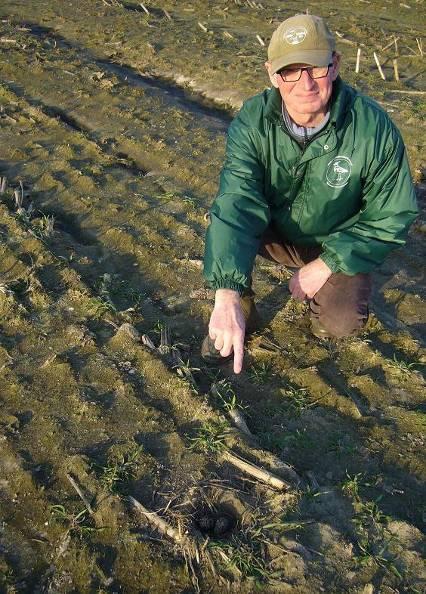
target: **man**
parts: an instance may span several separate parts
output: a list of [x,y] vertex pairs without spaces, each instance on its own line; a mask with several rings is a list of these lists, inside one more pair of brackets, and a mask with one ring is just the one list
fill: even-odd
[[209,325],[209,334],[203,342],[202,355],[206,361],[225,361],[234,356],[234,373],[242,370],[244,334],[255,313],[251,285],[252,266],[257,253],[298,270],[291,278],[289,288],[294,299],[309,301],[312,329],[315,336],[338,337],[352,335],[366,323],[371,285],[370,272],[381,263],[391,250],[403,244],[409,226],[417,214],[415,196],[403,143],[400,134],[387,115],[376,103],[343,83],[339,76],[340,56],[335,51],[335,41],[324,21],[314,15],[296,15],[283,22],[272,35],[266,65],[272,88],[248,100],[230,126],[224,167],[221,174],[219,191],[211,210],[211,221],[207,232],[204,273],[211,287],[216,289],[214,306]]

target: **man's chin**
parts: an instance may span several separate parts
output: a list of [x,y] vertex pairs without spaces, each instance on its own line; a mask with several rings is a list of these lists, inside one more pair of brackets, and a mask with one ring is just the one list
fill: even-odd
[[313,100],[311,101],[302,101],[298,103],[297,108],[300,113],[310,114],[315,113],[321,110],[322,108],[322,103],[317,100]]
[[317,104],[312,104],[306,105],[300,104],[302,105],[298,105],[296,113],[301,116],[312,116],[318,114],[322,111],[322,106]]

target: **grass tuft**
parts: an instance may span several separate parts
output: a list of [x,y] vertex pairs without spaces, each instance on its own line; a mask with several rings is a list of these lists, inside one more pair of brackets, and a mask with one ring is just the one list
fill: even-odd
[[196,436],[192,438],[190,438],[191,444],[190,448],[198,450],[207,453],[217,453],[221,452],[226,448],[225,439],[229,426],[226,421],[206,421],[199,429]]
[[209,550],[217,553],[220,561],[227,569],[236,570],[242,577],[246,578],[250,577],[259,580],[264,581],[270,578],[271,573],[268,569],[264,560],[260,552],[254,543],[249,544],[245,543],[239,539],[234,538],[229,541],[209,541],[208,546]]
[[263,384],[271,380],[272,376],[274,375],[273,370],[273,366],[271,361],[263,362],[251,365],[248,371],[248,375],[251,381],[257,384]]
[[366,486],[370,485],[367,483],[361,482],[363,475],[362,473],[358,473],[352,476],[346,472],[346,476],[345,480],[341,484],[341,488],[343,492],[346,496],[350,497],[358,501],[359,499],[359,490],[361,485]]
[[243,409],[244,407],[240,404],[238,402],[237,396],[232,385],[230,381],[226,379],[222,379],[214,383],[214,395],[218,398],[223,409],[227,412],[237,409]]
[[387,361],[387,365],[392,368],[402,373],[407,374],[415,370],[419,367],[422,367],[422,365],[416,362],[409,363],[403,360],[399,360],[394,353],[392,360]]
[[31,233],[40,240],[44,240],[50,238],[54,233],[55,218],[54,215],[46,215],[42,214],[41,218],[36,219],[32,222],[31,229]]
[[138,461],[142,451],[142,446],[136,446],[133,450],[126,454],[120,456],[117,461],[112,462],[102,468],[101,482],[106,489],[112,493],[116,493],[120,491],[125,483],[136,477],[136,470]]
[[74,514],[70,512],[61,504],[59,504],[50,506],[51,515],[54,520],[66,525],[69,532],[83,536],[83,535],[87,535],[100,530],[103,528],[97,528],[91,525],[92,521],[86,508]]

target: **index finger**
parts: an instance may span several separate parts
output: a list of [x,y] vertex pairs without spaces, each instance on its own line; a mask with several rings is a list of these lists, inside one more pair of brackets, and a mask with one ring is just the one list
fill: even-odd
[[234,354],[234,362],[233,369],[236,374],[240,373],[242,369],[244,350],[244,331],[234,336],[233,344]]

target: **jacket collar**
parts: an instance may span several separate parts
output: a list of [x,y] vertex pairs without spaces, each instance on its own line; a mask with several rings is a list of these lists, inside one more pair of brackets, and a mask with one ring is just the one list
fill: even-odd
[[[346,113],[351,108],[353,97],[353,93],[350,88],[342,80],[339,75],[333,85],[331,100],[330,122],[337,125],[343,120]],[[274,123],[280,124],[281,120],[282,106],[282,100],[279,90],[273,87],[268,94],[264,115]]]

